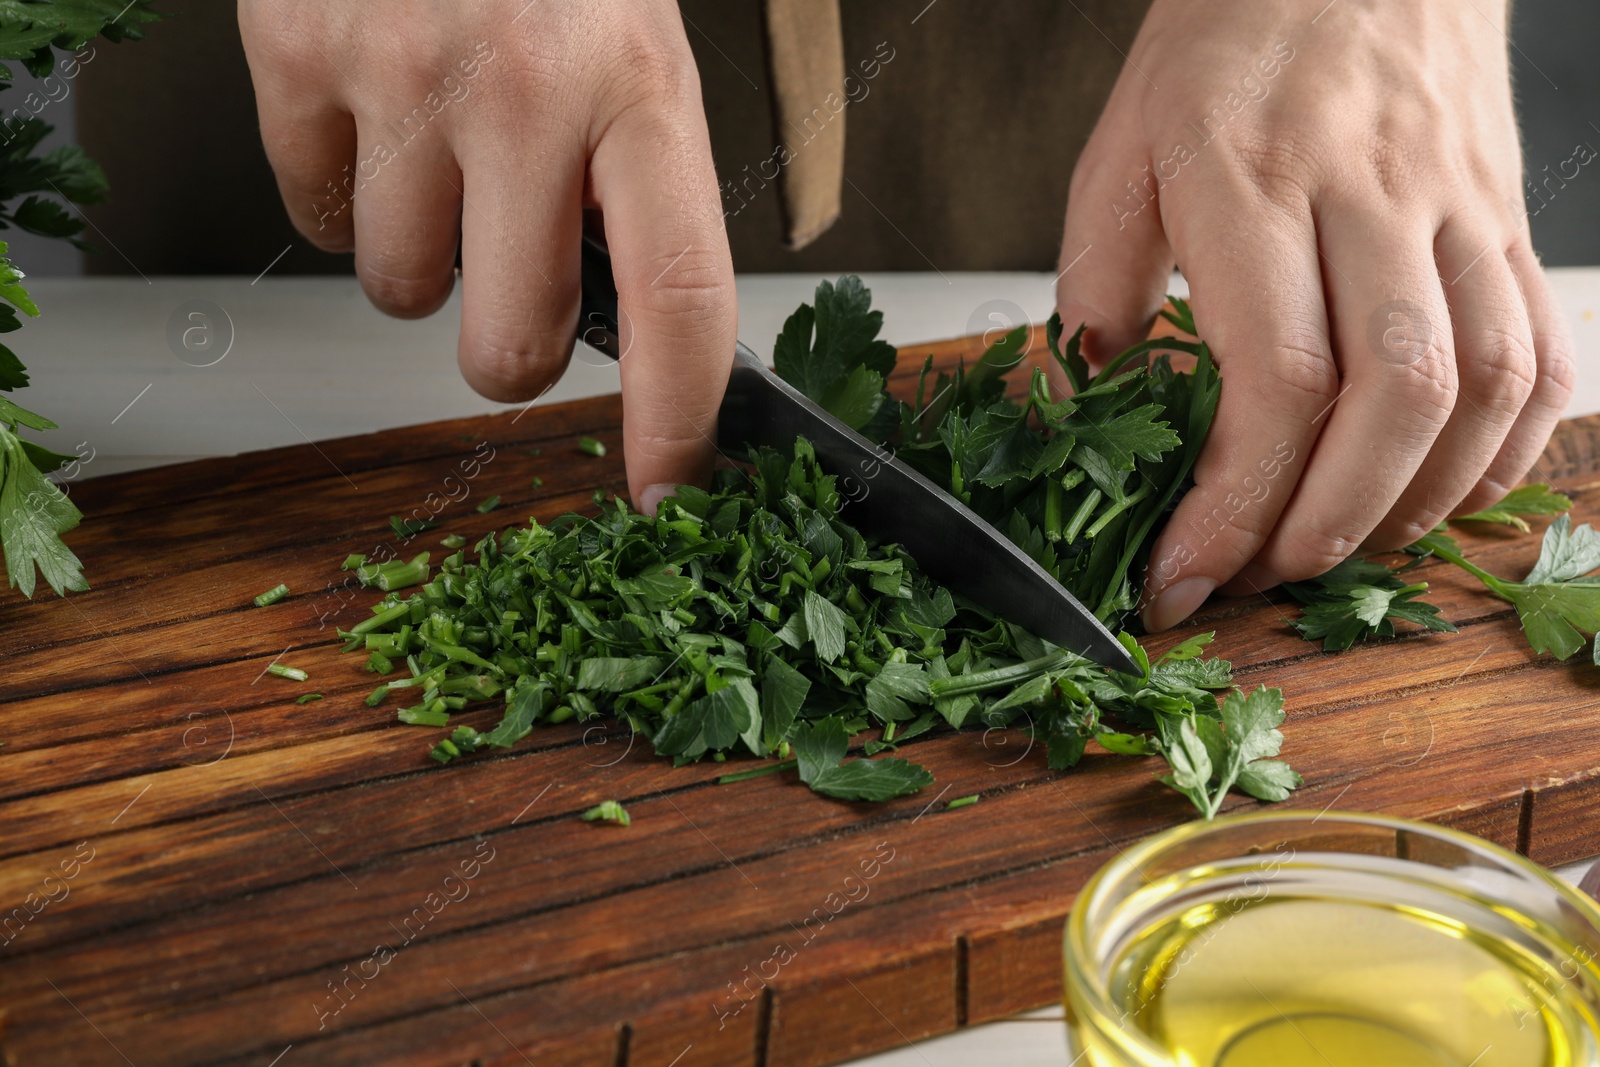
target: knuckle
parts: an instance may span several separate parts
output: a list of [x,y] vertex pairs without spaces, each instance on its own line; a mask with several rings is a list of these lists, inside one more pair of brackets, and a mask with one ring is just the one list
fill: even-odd
[[1414,84],[1404,93],[1396,94],[1377,115],[1362,147],[1364,171],[1357,179],[1389,201],[1402,201],[1411,197],[1446,160],[1453,161],[1456,154],[1447,147],[1450,140],[1446,135],[1453,110],[1442,94],[1428,84]]
[[1322,574],[1346,559],[1360,547],[1360,539],[1346,536],[1333,530],[1314,525],[1309,525],[1287,532],[1283,546],[1267,564],[1268,568],[1283,581],[1302,581]]
[[1442,426],[1454,409],[1459,390],[1459,381],[1454,356],[1440,347],[1441,341],[1437,337],[1428,342],[1426,349],[1415,361],[1395,367],[1387,383],[1399,400],[1398,410],[1402,411],[1406,422],[1431,428]]
[[572,344],[570,336],[548,332],[514,336],[490,332],[470,339],[463,336],[459,358],[464,373],[475,390],[489,399],[505,402],[517,402],[529,399],[545,390],[560,374]]
[[521,42],[504,78],[497,77],[485,84],[484,89],[491,100],[489,115],[495,120],[501,120],[508,114],[525,113],[531,108],[548,108],[558,105],[572,85],[578,84],[583,72],[580,65],[563,51],[557,41],[537,38]]
[[681,49],[663,27],[645,24],[620,31],[619,36],[610,45],[609,79],[620,103],[625,107],[647,107],[653,110],[690,103],[698,98],[700,90],[697,70],[685,41]]
[[1273,346],[1270,358],[1270,374],[1263,379],[1259,388],[1273,393],[1280,400],[1286,393],[1308,406],[1322,407],[1335,398],[1339,389],[1339,372],[1330,352],[1322,345],[1307,339],[1286,339]]
[[715,422],[714,416],[692,417],[672,410],[670,417],[656,418],[632,429],[630,435],[630,443],[640,450],[640,454],[652,456],[676,456],[688,450],[697,450],[704,447],[712,440],[711,431]]
[[1233,165],[1243,178],[1263,196],[1274,202],[1303,202],[1312,195],[1313,175],[1319,171],[1318,151],[1309,140],[1280,132],[1242,130],[1231,145]]
[[438,276],[427,276],[419,274],[399,274],[378,266],[363,265],[358,272],[363,289],[371,302],[381,310],[397,317],[421,317],[432,313],[447,299],[453,287],[453,274]]
[[1576,365],[1571,353],[1565,346],[1547,348],[1539,354],[1536,362],[1537,386],[1547,394],[1551,406],[1563,409],[1573,394],[1577,380]]
[[266,5],[252,3],[241,6],[239,23],[242,43],[250,61],[262,68],[281,74],[290,74],[310,67],[316,30],[309,26],[302,28],[301,20],[269,15],[264,9]]
[[681,253],[662,252],[647,257],[630,270],[625,283],[641,307],[652,313],[672,317],[714,317],[731,310],[734,304],[734,287],[732,266],[728,257],[720,251],[690,245]]
[[1539,373],[1537,361],[1529,340],[1521,333],[1513,329],[1497,329],[1482,339],[1482,344],[1470,359],[1461,361],[1459,368],[1463,391],[1468,391],[1476,403],[1515,414],[1524,405],[1534,389]]
[[1405,146],[1399,144],[1393,137],[1381,136],[1372,139],[1365,147],[1366,176],[1368,181],[1384,199],[1391,201],[1400,200],[1413,184],[1415,177],[1415,167]]

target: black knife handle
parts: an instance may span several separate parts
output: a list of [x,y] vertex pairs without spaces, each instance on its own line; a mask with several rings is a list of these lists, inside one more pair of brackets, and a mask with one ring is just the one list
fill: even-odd
[[581,242],[581,289],[577,338],[614,360],[620,360],[622,353],[619,323],[619,305],[609,252],[601,240],[585,234]]

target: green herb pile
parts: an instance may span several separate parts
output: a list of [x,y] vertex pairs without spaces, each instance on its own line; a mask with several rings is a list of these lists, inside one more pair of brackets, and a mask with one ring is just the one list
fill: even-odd
[[[506,713],[489,732],[459,725],[431,751],[439,762],[521,740],[538,723],[613,717],[676,763],[741,755],[770,761],[733,779],[792,768],[815,791],[839,799],[873,801],[909,794],[933,780],[900,746],[954,727],[1016,727],[1036,741],[1051,769],[1076,765],[1091,739],[1110,752],[1166,758],[1165,781],[1210,817],[1231,786],[1270,801],[1285,798],[1300,778],[1278,760],[1281,693],[1232,693],[1230,664],[1201,655],[1211,635],[1194,638],[1152,663],[1131,636],[1121,638],[1141,667],[1136,676],[1109,672],[959,600],[922,574],[899,546],[872,543],[848,523],[840,473],[821,469],[807,441],[787,453],[759,449],[746,470],[721,471],[711,491],[684,486],[648,517],[614,501],[593,518],[572,515],[505,531],[446,557],[435,573],[420,556],[407,576],[357,573],[393,591],[344,636],[385,679],[367,703],[402,702],[401,721],[440,728],[473,702],[503,697]],[[1163,513],[1183,487],[1216,405],[1217,373],[1203,344],[1167,340],[1139,345],[1094,378],[1055,322],[1047,339],[1077,393],[1056,401],[1037,372],[1021,405],[1004,399],[1005,373],[1019,363],[1027,331],[1009,334],[972,366],[929,383],[925,365],[917,405],[901,405],[883,389],[896,350],[876,338],[882,322],[857,278],[824,285],[786,324],[775,351],[778,372],[850,423],[941,482],[1002,529],[1111,623],[1134,604],[1145,552]],[[1192,373],[1141,358],[1157,347],[1187,352],[1197,359]],[[866,757],[847,759],[852,737],[868,731]],[[1174,322],[1189,327],[1187,308],[1178,301]]]
[[[31,599],[38,571],[57,594],[88,588],[79,560],[60,538],[79,523],[82,514],[46,475],[75,460],[21,437],[21,430],[43,431],[57,428],[55,423],[0,394],[0,542],[10,584]],[[105,200],[106,180],[103,171],[76,146],[64,146],[39,155],[36,148],[53,127],[36,117],[17,118],[14,110],[0,125],[0,230],[14,227],[34,234],[67,239],[82,249],[88,247],[79,238],[85,224],[58,201],[87,205]],[[74,52],[99,35],[113,41],[142,38],[142,25],[162,17],[148,10],[149,0],[13,0],[0,5],[0,60],[20,60],[35,77],[49,75],[56,64],[55,48]],[[20,283],[23,276],[5,257],[6,243],[0,244],[0,334],[20,329],[19,312],[35,318],[40,312]],[[24,365],[10,348],[0,344],[0,393],[11,393],[30,384]],[[9,88],[13,72],[0,62],[0,89]]]

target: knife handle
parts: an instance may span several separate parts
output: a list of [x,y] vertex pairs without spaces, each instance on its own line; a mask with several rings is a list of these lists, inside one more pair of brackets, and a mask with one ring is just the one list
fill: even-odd
[[613,360],[620,360],[623,350],[620,334],[618,297],[608,250],[601,239],[585,234],[581,241],[581,289],[577,338]]

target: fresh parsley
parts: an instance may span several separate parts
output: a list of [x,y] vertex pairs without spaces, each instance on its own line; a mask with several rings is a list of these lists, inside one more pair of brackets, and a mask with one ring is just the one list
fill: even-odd
[[1162,720],[1159,745],[1172,769],[1162,780],[1188,797],[1208,820],[1216,814],[1229,789],[1236,786],[1257,799],[1276,802],[1286,799],[1301,783],[1301,777],[1284,762],[1270,758],[1278,755],[1282,744],[1282,693],[1262,686],[1249,694],[1237,691],[1228,694],[1220,709],[1220,719],[1194,714]]
[[1456,522],[1468,521],[1509,525],[1524,533],[1532,532],[1525,519],[1530,516],[1555,516],[1567,511],[1572,507],[1572,500],[1542,482],[1515,488],[1497,504],[1487,509],[1457,517]]
[[[80,522],[82,515],[48,475],[74,460],[22,437],[23,429],[38,432],[57,428],[54,422],[0,394],[0,544],[9,584],[31,599],[39,574],[57,595],[88,589],[80,561],[61,539]],[[39,155],[38,146],[53,127],[34,116],[17,120],[14,115],[6,123],[7,140],[0,152],[0,230],[15,227],[29,233],[69,240],[79,248],[89,248],[79,237],[86,224],[53,197],[74,204],[96,203],[106,199],[105,173],[76,146],[63,146]],[[76,50],[98,35],[114,41],[142,38],[144,24],[164,17],[148,10],[151,0],[38,0],[26,3],[8,0],[0,4],[0,60],[20,60],[32,75],[46,77],[57,63],[55,49]],[[36,318],[40,312],[20,282],[24,274],[6,259],[7,244],[0,241],[0,334],[21,328],[19,314]],[[30,384],[26,368],[11,348],[0,344],[0,393],[14,393]],[[9,87],[14,73],[0,62],[0,90]]]
[[816,791],[839,799],[866,801],[882,801],[911,793],[933,782],[932,775],[922,767],[899,757],[863,758],[842,762],[848,749],[849,733],[844,721],[835,715],[803,724],[794,732],[792,745],[798,764],[800,779]]
[[[1282,713],[1259,738],[1260,697],[1227,722],[1231,666],[1203,655],[1210,636],[1190,639],[1152,663],[1132,636],[1121,636],[1140,668],[1133,676],[1110,672],[957,599],[922,573],[900,546],[875,543],[847,522],[840,486],[802,438],[788,451],[756,450],[745,469],[720,471],[711,490],[684,486],[645,516],[613,498],[592,517],[576,515],[506,529],[446,557],[403,592],[393,583],[370,617],[340,634],[374,669],[393,668],[366,703],[404,694],[401,722],[439,726],[472,702],[504,699],[503,718],[489,731],[458,725],[429,754],[440,763],[518,742],[540,724],[611,718],[677,764],[744,754],[767,762],[719,777],[726,783],[791,769],[815,792],[846,801],[884,801],[930,785],[929,771],[904,756],[920,738],[964,727],[1016,727],[1038,743],[1053,770],[1078,764],[1091,740],[1109,752],[1167,759],[1167,780],[1209,817],[1230,787],[1283,796],[1299,779],[1264,763]],[[775,348],[779,372],[825,406],[939,481],[997,525],[1113,625],[1132,607],[1148,542],[1187,478],[1215,409],[1219,379],[1203,343],[1166,340],[1138,345],[1095,377],[1056,321],[1047,339],[1075,394],[1056,400],[1037,372],[1022,403],[1004,400],[1006,374],[1019,365],[1026,333],[1009,333],[973,364],[929,383],[926,366],[915,405],[904,405],[883,390],[896,352],[878,337],[882,321],[858,279],[827,283],[787,322]],[[1183,742],[1185,728],[1202,740],[1227,737],[1206,775]],[[1192,356],[1196,369],[1180,374],[1158,348]],[[359,566],[357,575],[375,581],[382,568]]]
[[[1290,625],[1309,640],[1322,640],[1326,650],[1337,651],[1374,636],[1393,636],[1396,619],[1436,631],[1455,632],[1456,628],[1441,616],[1438,608],[1419,599],[1427,590],[1427,583],[1408,583],[1402,575],[1426,557],[1447,561],[1473,575],[1494,595],[1514,605],[1526,637],[1535,652],[1550,652],[1564,660],[1577,653],[1600,628],[1600,577],[1590,575],[1600,567],[1600,536],[1587,524],[1574,528],[1566,511],[1573,501],[1544,483],[1514,489],[1496,505],[1451,521],[1500,524],[1531,533],[1527,518],[1559,514],[1544,532],[1539,560],[1521,582],[1496,577],[1467,559],[1445,522],[1405,550],[1414,560],[1392,568],[1372,559],[1350,558],[1317,578],[1283,585],[1284,589],[1304,606],[1302,615]],[[1596,663],[1600,663],[1599,644],[1591,652]]]
[[[1577,653],[1600,628],[1600,576],[1590,576],[1600,565],[1600,534],[1587,524],[1572,528],[1569,515],[1561,515],[1545,529],[1538,561],[1520,582],[1496,577],[1466,559],[1455,540],[1439,530],[1424,536],[1412,549],[1453,563],[1479,579],[1491,593],[1514,605],[1529,643],[1535,652],[1550,652],[1563,661]],[[1593,650],[1594,661],[1600,664],[1600,644]]]
[[1429,589],[1426,582],[1408,583],[1400,576],[1411,564],[1393,569],[1379,562],[1351,557],[1315,579],[1304,582],[1284,583],[1284,589],[1304,606],[1301,616],[1290,624],[1307,640],[1321,640],[1326,651],[1338,651],[1375,636],[1393,637],[1395,620],[1407,621],[1433,631],[1456,632],[1456,627],[1441,616],[1438,607],[1417,599]]

